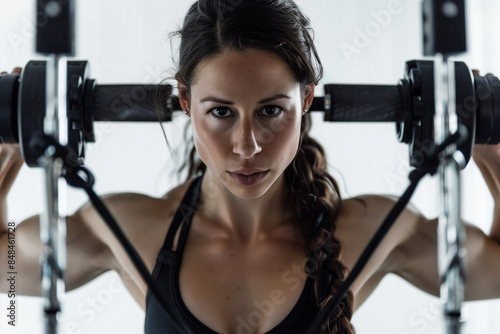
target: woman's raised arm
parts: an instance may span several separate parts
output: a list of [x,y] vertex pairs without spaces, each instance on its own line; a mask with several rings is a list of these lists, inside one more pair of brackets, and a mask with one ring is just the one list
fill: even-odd
[[[7,221],[7,195],[18,174],[23,162],[21,152],[18,144],[0,144],[0,281],[0,293],[8,293],[10,288],[8,272],[16,271],[16,294],[37,296],[41,294],[41,272],[40,257],[43,247],[39,235],[39,215],[33,216],[20,223],[17,227]],[[71,290],[91,280],[105,271],[116,268],[116,260],[109,248],[96,233],[98,222],[94,208],[86,204],[72,215],[66,218],[67,226],[67,259],[68,267],[65,273],[67,290]]]
[[[488,235],[478,228],[470,224],[466,224],[466,238],[465,245],[467,252],[467,279],[465,293],[465,300],[475,300],[500,298],[500,247],[500,146],[475,145],[473,157],[483,176],[489,188],[495,203],[492,227]],[[437,268],[437,219],[429,220],[421,216],[412,227],[407,239],[398,248],[399,260],[395,273],[401,276],[423,290],[436,294],[439,290]]]

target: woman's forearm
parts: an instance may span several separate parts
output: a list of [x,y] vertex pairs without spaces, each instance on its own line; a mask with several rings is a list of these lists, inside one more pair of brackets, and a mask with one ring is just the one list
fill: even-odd
[[8,227],[7,197],[10,190],[18,175],[21,168],[24,163],[19,144],[8,144],[2,143],[0,146],[0,234],[7,233]]
[[2,198],[0,198],[0,236],[1,236],[5,233],[7,233],[7,227],[8,229],[7,223],[8,225],[7,208],[6,199]]
[[498,146],[476,145],[474,149],[473,157],[476,164],[481,172],[484,179],[489,189],[494,201],[494,207],[493,222],[490,231],[490,236],[497,241],[500,242],[500,149]]

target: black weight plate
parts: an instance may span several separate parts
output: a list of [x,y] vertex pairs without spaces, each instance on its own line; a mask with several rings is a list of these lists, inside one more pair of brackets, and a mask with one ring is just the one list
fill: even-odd
[[493,122],[491,130],[491,135],[490,139],[488,143],[491,144],[496,144],[500,143],[500,82],[498,78],[491,75],[484,76],[488,82],[490,89],[492,104],[492,112]]
[[477,105],[477,116],[476,135],[475,144],[485,144],[489,142],[491,137],[493,122],[493,105],[491,93],[490,88],[488,82],[485,77],[477,76],[474,77],[475,83],[475,93]]
[[19,133],[19,142],[24,160],[29,167],[41,167],[37,160],[38,155],[30,149],[29,144],[31,139],[37,133],[43,132],[43,124],[45,115],[46,103],[45,89],[46,83],[46,61],[30,61],[23,70],[21,76],[19,94],[19,102],[20,102],[18,115]]
[[458,150],[460,150],[464,156],[467,165],[472,155],[472,149],[474,144],[476,133],[476,110],[474,88],[471,78],[470,72],[466,64],[462,62],[455,62],[456,101],[455,99],[457,118],[458,116],[458,123],[464,125],[467,130],[467,138],[458,146]]
[[19,142],[17,124],[17,113],[19,82],[19,74],[6,74],[1,76],[0,77],[0,142],[7,143],[15,143]]

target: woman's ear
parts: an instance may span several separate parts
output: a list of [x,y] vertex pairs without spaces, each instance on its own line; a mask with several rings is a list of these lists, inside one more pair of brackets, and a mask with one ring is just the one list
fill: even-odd
[[178,94],[179,102],[181,106],[182,110],[186,111],[190,110],[190,103],[189,90],[187,86],[183,83],[181,81],[177,80],[178,86]]
[[311,83],[306,86],[305,86],[303,99],[302,103],[303,107],[303,114],[305,114],[309,110],[314,98],[315,83]]

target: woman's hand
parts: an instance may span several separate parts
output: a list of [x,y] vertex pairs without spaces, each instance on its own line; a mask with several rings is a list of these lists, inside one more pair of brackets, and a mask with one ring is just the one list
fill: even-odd
[[[15,67],[11,72],[11,74],[21,74],[22,70],[22,68],[20,67]],[[7,74],[7,72],[3,71],[4,72],[0,72],[0,75]]]
[[[500,145],[492,145],[478,144],[473,147],[472,157],[476,164],[481,168],[486,164],[491,164],[499,166],[500,162]],[[474,76],[479,76],[480,74],[479,70],[475,69],[471,69]],[[488,73],[485,75],[492,75],[494,74]]]
[[[20,169],[24,162],[21,152],[20,147],[18,143],[0,143],[0,200],[5,200],[6,197]],[[20,74],[23,68],[17,67],[12,70],[11,74]],[[0,75],[6,74],[8,72],[0,72]]]
[[8,193],[18,174],[18,173],[24,162],[21,152],[19,143],[1,143],[0,146],[0,199],[5,199]]

